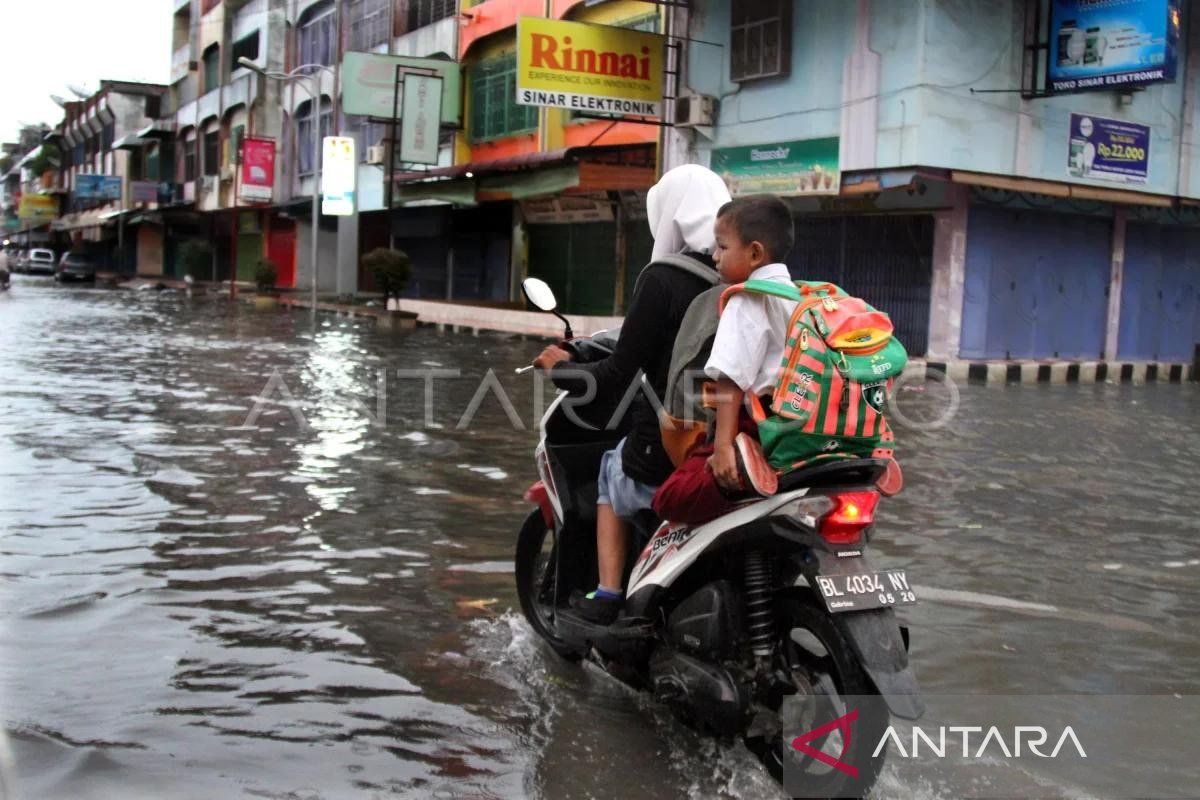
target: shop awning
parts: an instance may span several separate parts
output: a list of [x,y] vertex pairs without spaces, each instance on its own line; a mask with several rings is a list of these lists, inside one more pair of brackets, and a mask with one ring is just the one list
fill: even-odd
[[652,166],[624,163],[614,156],[631,149],[626,148],[570,148],[526,154],[492,161],[458,165],[421,172],[402,173],[396,176],[398,199],[433,199],[463,205],[473,205],[479,202],[505,200],[518,200],[571,192],[617,191],[646,189],[653,185],[657,174]]
[[136,136],[143,139],[160,138],[171,138],[174,134],[173,126],[170,122],[156,121],[137,132]]
[[138,149],[146,146],[150,144],[150,140],[141,138],[138,134],[129,134],[114,141],[112,147],[115,149]]
[[964,171],[952,170],[950,179],[956,183],[1065,198],[1100,201],[1120,204],[1162,207],[1173,207],[1175,197],[1121,189],[1111,189],[1035,179],[1019,178]]

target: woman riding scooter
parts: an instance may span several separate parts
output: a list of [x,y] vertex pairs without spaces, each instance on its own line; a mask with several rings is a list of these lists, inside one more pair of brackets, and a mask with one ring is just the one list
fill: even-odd
[[[594,364],[572,364],[568,351],[556,346],[549,347],[533,362],[536,367],[547,370],[556,387],[574,395],[587,395],[590,382],[601,398],[622,398],[642,373],[658,398],[664,394],[674,341],[684,315],[693,299],[717,282],[711,254],[715,244],[713,225],[717,210],[731,198],[720,176],[698,165],[684,165],[668,171],[647,194],[647,214],[654,241],[652,260],[639,277],[614,354]],[[630,522],[639,512],[650,510],[655,490],[674,469],[662,445],[658,416],[643,392],[638,394],[631,409],[632,431],[601,461],[597,510],[597,542],[600,583],[594,591],[576,598],[573,603],[583,618],[603,625],[614,621],[623,605],[623,574],[630,535]],[[682,255],[688,259],[682,266],[671,261]]]

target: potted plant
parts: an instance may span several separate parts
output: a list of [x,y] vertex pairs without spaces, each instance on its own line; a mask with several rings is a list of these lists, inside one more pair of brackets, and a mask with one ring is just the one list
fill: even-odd
[[407,284],[411,273],[411,260],[404,252],[381,247],[368,252],[363,258],[363,264],[372,275],[377,286],[383,293],[386,301],[398,298]]
[[259,308],[270,308],[277,306],[276,282],[278,275],[278,270],[275,264],[268,259],[260,259],[255,267],[254,278],[257,289],[255,300],[255,306]]
[[380,325],[397,329],[416,326],[416,314],[403,312],[398,309],[398,301],[402,292],[408,283],[408,277],[413,273],[413,259],[409,258],[407,253],[386,247],[377,247],[362,257],[362,266],[365,266],[379,289],[383,294],[389,313],[378,319]]

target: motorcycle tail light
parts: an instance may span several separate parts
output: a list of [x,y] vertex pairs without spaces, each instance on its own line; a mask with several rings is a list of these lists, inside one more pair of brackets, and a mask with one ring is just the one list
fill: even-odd
[[831,497],[835,505],[832,511],[821,520],[819,531],[822,537],[831,544],[846,545],[858,543],[864,530],[874,523],[874,513],[880,497],[879,492],[871,491],[840,493]]

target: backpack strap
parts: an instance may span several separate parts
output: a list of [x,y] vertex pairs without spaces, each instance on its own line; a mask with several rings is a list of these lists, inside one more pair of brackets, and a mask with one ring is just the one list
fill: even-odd
[[690,256],[681,253],[679,254],[669,254],[658,258],[646,265],[639,274],[635,282],[634,293],[636,295],[646,273],[652,266],[659,265],[674,267],[701,279],[710,285],[716,285],[719,281],[719,275],[717,270]]
[[722,313],[726,305],[735,294],[747,292],[774,296],[800,303],[805,310],[824,301],[826,297],[845,295],[838,287],[829,283],[819,284],[800,282],[794,284],[777,281],[754,279],[743,283],[729,286],[721,295],[719,309]]

